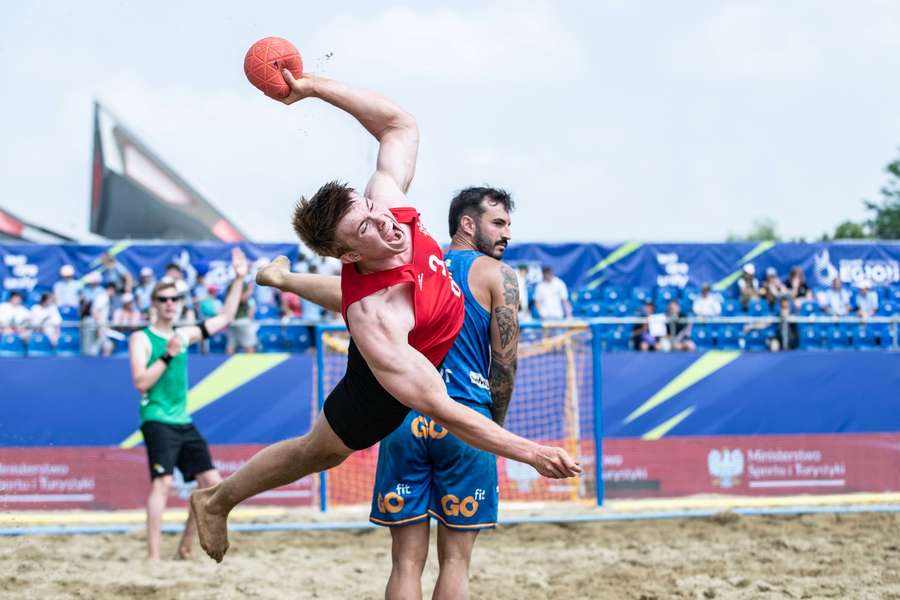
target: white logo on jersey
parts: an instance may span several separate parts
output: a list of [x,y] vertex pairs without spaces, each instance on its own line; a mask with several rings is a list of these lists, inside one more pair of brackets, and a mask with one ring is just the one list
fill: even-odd
[[418,275],[418,284],[421,291],[423,288],[423,280],[424,274],[420,273]]
[[469,374],[470,382],[474,385],[485,390],[490,391],[490,387],[489,383],[485,377],[480,373],[479,373],[470,370]]

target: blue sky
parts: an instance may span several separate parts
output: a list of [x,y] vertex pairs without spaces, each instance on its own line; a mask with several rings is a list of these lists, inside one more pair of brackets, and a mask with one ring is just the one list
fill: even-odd
[[509,188],[519,204],[513,219],[514,238],[521,241],[715,241],[748,229],[755,218],[773,218],[783,236],[814,238],[844,219],[863,219],[862,198],[875,198],[885,178],[882,168],[900,152],[900,4],[889,2],[508,2],[445,3],[301,3],[297,2],[237,3],[24,2],[7,5],[0,30],[0,131],[4,132],[0,165],[0,206],[27,218],[76,233],[87,230],[92,100],[104,102],[190,182],[257,240],[292,240],[288,214],[295,198],[336,177],[363,187],[374,160],[374,146],[353,119],[315,100],[285,107],[261,96],[243,77],[242,57],[253,40],[273,34],[289,38],[299,47],[308,70],[375,89],[396,100],[418,118],[421,134],[419,168],[410,195],[434,233],[446,239],[445,209],[455,189],[485,183]]

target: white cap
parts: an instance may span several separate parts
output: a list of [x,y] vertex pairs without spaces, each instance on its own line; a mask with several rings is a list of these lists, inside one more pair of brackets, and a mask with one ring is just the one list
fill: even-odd
[[755,273],[755,267],[752,263],[748,263],[744,265],[743,266],[743,271],[748,274],[750,275],[754,275]]
[[61,267],[59,272],[61,277],[65,277],[74,276],[75,271],[73,266],[69,264],[66,264]]
[[153,270],[149,267],[142,267],[140,271],[140,276],[143,277],[150,277],[154,275]]
[[772,276],[777,276],[777,270],[773,267],[769,266],[771,267],[766,268],[765,272],[767,277]]
[[102,280],[100,273],[96,271],[88,272],[84,277],[84,281],[89,284],[100,284]]
[[133,294],[129,293],[126,293],[122,295],[122,302],[125,303],[133,302],[134,298]]

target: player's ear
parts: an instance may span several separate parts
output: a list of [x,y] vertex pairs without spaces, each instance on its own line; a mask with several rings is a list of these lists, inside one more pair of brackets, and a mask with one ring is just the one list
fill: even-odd
[[361,257],[358,252],[352,251],[348,251],[340,256],[339,260],[344,264],[350,264],[360,261]]
[[470,236],[473,236],[475,232],[475,222],[473,218],[469,215],[462,215],[459,222],[463,232]]

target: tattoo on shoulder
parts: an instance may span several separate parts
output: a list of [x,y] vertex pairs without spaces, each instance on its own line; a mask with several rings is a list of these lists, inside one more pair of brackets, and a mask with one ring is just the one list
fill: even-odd
[[505,265],[501,265],[501,271],[503,282],[503,291],[504,303],[511,306],[518,307],[519,303],[519,288],[517,276],[511,268]]

